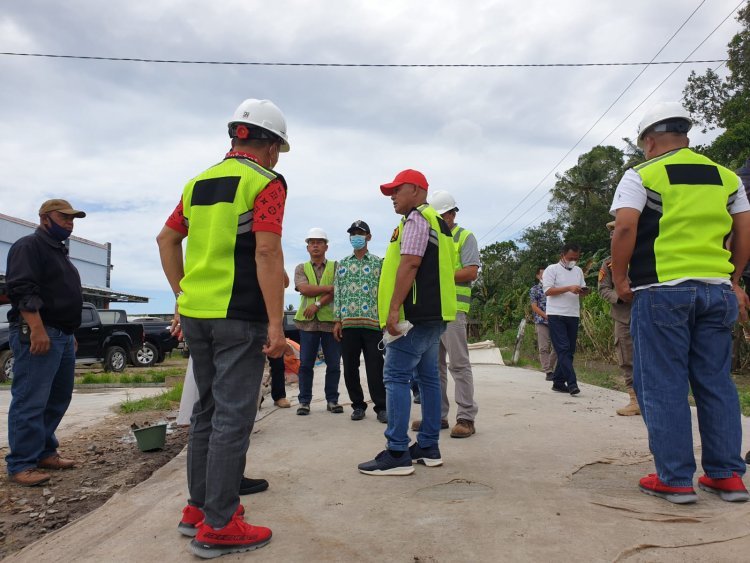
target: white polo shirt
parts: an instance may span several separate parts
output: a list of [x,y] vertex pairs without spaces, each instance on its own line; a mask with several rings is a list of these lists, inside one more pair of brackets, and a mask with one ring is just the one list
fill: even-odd
[[[581,287],[586,287],[584,276],[582,270],[577,265],[569,270],[563,266],[558,262],[547,267],[544,272],[542,280],[543,288],[545,295],[549,289],[573,285],[577,285]],[[549,315],[554,315],[576,317],[580,316],[580,296],[570,292],[566,292],[558,295],[546,295],[546,313]]]

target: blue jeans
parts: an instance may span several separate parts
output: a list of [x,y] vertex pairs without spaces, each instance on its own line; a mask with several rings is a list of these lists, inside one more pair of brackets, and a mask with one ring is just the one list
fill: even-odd
[[561,385],[565,383],[569,386],[573,385],[577,385],[577,379],[573,364],[574,356],[576,349],[576,345],[579,322],[579,317],[555,315],[548,315],[548,323],[550,336],[557,358],[557,364],[553,376],[554,384]]
[[404,336],[386,345],[385,351],[384,382],[386,390],[386,404],[388,419],[385,435],[388,449],[396,451],[407,451],[409,446],[408,430],[411,407],[410,383],[413,379],[420,389],[422,417],[421,430],[416,438],[420,446],[425,448],[438,444],[439,439],[441,408],[441,391],[438,367],[438,354],[440,338],[447,324],[441,321],[424,323],[415,323],[412,329]]
[[14,357],[14,374],[11,390],[12,396],[8,416],[8,437],[10,453],[6,455],[7,471],[11,475],[37,466],[38,461],[53,455],[57,452],[58,443],[55,432],[71,401],[73,389],[75,361],[74,336],[52,327],[45,327],[50,341],[50,350],[44,355],[30,354],[30,343],[20,343],[18,326],[11,326],[9,333],[10,346]]
[[265,360],[262,348],[267,338],[267,324],[231,319],[199,319],[181,316],[185,336],[189,343],[198,395],[192,414],[187,453],[187,472],[190,503],[203,509],[207,523],[214,528],[222,528],[228,523],[239,505],[239,489],[245,466],[247,449],[257,410],[258,400]]
[[319,347],[321,344],[326,364],[325,384],[324,389],[327,402],[337,403],[339,396],[338,388],[341,374],[340,362],[341,354],[340,344],[334,338],[332,332],[316,331],[306,331],[300,330],[300,365],[298,373],[299,391],[298,399],[300,403],[308,404],[312,401],[313,370]]
[[741,425],[738,395],[730,373],[732,342],[731,331],[738,315],[737,297],[729,286],[690,281],[675,286],[661,286],[636,291],[631,316],[631,330],[634,346],[634,387],[648,433],[650,447],[659,479],[668,486],[692,486],[692,478],[696,468],[693,447],[691,417],[687,394],[691,388],[696,403],[702,447],[702,467],[710,478],[729,478],[733,472],[743,476],[746,466],[741,456]]

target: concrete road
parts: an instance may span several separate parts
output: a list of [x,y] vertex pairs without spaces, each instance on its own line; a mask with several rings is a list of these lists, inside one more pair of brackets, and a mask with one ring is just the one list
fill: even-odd
[[[696,506],[676,506],[637,491],[638,478],[654,470],[641,417],[616,417],[614,410],[626,402],[626,394],[584,385],[578,398],[553,393],[541,373],[512,367],[475,366],[476,393],[479,406],[476,435],[467,439],[452,439],[443,431],[440,445],[445,463],[441,468],[418,466],[415,474],[405,477],[376,477],[359,474],[355,466],[384,448],[383,427],[369,410],[366,420],[354,422],[349,419],[350,407],[342,415],[327,414],[322,396],[322,373],[318,369],[311,416],[297,417],[293,409],[274,410],[257,423],[248,456],[247,475],[266,477],[272,485],[267,492],[243,498],[249,522],[269,526],[274,532],[272,543],[258,551],[223,557],[222,561],[465,562],[536,561],[750,561],[750,504],[729,504],[701,491]],[[121,495],[116,495],[97,511],[27,547],[9,561],[192,561],[187,540],[175,531],[186,499],[184,452],[144,483]],[[750,446],[748,421],[744,419],[745,449]]]

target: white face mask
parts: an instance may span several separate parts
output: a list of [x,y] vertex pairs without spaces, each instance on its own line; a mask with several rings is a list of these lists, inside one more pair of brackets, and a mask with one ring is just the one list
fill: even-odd
[[574,268],[576,266],[577,262],[576,260],[572,260],[572,261],[567,262],[567,267],[570,269]]

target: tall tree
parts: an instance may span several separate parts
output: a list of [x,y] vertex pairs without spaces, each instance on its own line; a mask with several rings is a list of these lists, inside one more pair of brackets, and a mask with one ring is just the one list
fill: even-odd
[[691,72],[686,86],[683,92],[683,104],[704,131],[720,128],[724,130],[711,144],[695,148],[720,163],[732,168],[740,167],[750,155],[750,2],[738,11],[737,21],[743,26],[728,44],[728,76],[723,79],[711,68],[701,75]]

